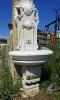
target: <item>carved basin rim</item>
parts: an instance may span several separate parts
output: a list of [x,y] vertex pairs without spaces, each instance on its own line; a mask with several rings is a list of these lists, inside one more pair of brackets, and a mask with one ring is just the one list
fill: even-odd
[[53,51],[49,50],[36,50],[34,51],[11,51],[10,50],[9,55],[14,56],[36,56],[45,55],[49,55],[53,54]]

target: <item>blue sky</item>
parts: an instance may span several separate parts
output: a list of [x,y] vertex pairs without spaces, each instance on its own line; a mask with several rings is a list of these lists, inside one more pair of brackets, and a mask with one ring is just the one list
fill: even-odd
[[[39,18],[40,22],[38,26],[39,29],[44,29],[44,26],[55,19],[55,15],[54,17],[55,13],[53,9],[56,8],[56,9],[60,8],[60,0],[34,0],[34,4],[35,4],[38,10],[39,14]],[[5,38],[9,36],[8,22],[9,23],[13,22],[12,21],[12,0],[4,0],[6,1],[0,0],[0,39],[1,37]]]

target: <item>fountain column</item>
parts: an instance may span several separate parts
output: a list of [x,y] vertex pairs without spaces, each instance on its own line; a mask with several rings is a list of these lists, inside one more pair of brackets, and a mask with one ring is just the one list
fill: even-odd
[[18,37],[18,43],[15,51],[12,51],[8,54],[10,54],[11,57],[12,55],[12,59],[14,62],[15,63],[20,65],[22,69],[22,75],[23,73],[22,81],[23,91],[26,93],[24,94],[31,96],[29,95],[33,95],[39,92],[39,85],[41,73],[41,65],[39,64],[46,62],[48,58],[49,55],[53,53],[51,50],[38,50],[37,39],[37,26],[39,22],[38,12],[34,4],[33,5],[33,0],[20,0],[20,2],[16,5],[14,7],[14,15],[17,27]]
[[[34,4],[33,5],[33,0],[20,0],[19,4],[14,7],[15,11],[15,18],[17,25],[18,37],[18,41],[17,50],[22,51],[28,51],[26,52],[36,50],[38,49],[37,40],[37,26],[39,21],[38,14],[37,10]],[[40,80],[41,69],[40,69],[39,65],[32,65],[28,64],[30,65],[24,65],[22,66],[23,72],[22,84],[24,89],[24,91],[28,93],[29,89],[31,91],[37,92],[36,88],[38,88],[38,92],[39,90],[39,85],[38,83]],[[30,95],[32,92],[29,92]]]

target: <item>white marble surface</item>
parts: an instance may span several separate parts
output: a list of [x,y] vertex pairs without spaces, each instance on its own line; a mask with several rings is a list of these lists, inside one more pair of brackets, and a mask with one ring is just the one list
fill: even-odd
[[34,51],[12,51],[8,54],[12,56],[12,59],[15,63],[23,65],[30,65],[28,64],[32,65],[35,65],[46,62],[48,58],[49,54],[50,55],[54,53],[50,50],[38,50]]
[[[16,21],[18,34],[18,42],[17,49],[21,51],[24,50],[28,51],[29,50],[34,50],[38,49],[37,40],[37,26],[39,22],[38,12],[35,6],[32,1],[33,0],[24,0],[26,1],[22,0],[18,3],[18,4],[14,6],[14,20]],[[19,9],[19,14],[18,12]]]
[[34,51],[12,51],[8,54],[14,56],[37,56],[44,55],[48,55],[53,54],[53,51],[49,50],[36,50]]

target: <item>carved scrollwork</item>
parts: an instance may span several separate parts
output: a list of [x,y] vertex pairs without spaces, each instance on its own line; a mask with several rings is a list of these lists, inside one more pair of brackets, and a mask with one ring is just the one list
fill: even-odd
[[24,14],[28,16],[30,16],[33,12],[33,10],[27,10],[23,12],[25,13]]
[[24,8],[22,7],[19,8],[23,11],[24,11]]
[[16,17],[18,18],[16,19],[21,21],[21,19],[23,16],[24,15],[19,15]]
[[28,30],[32,29],[32,27],[30,26],[26,26],[22,25],[23,29],[26,28]]

